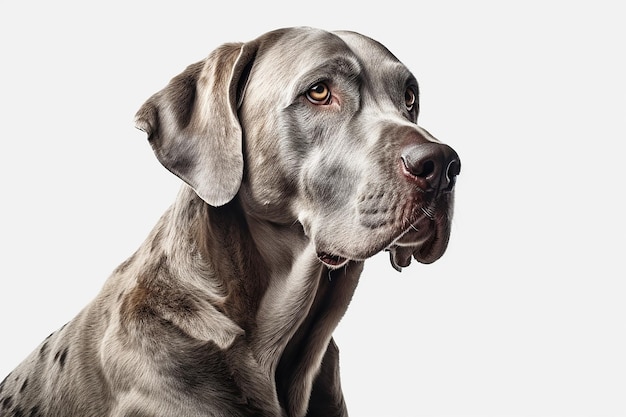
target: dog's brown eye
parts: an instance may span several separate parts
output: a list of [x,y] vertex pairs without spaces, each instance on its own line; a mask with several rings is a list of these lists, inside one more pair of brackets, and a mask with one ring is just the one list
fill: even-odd
[[410,88],[407,88],[405,92],[405,102],[406,108],[410,111],[412,111],[415,105],[416,101],[416,95],[414,91]]
[[330,100],[331,95],[330,90],[326,84],[322,83],[319,83],[314,85],[308,90],[306,95],[309,101],[315,104],[327,104]]

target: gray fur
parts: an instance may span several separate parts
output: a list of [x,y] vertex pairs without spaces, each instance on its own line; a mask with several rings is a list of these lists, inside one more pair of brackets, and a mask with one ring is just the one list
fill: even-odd
[[[412,255],[420,262],[431,263],[443,254],[449,237],[453,190],[431,192],[420,189],[401,172],[400,152],[409,143],[440,143],[416,124],[418,110],[404,106],[406,87],[418,89],[414,77],[385,47],[367,37],[349,32],[332,33],[309,28],[292,28],[270,32],[250,42],[223,45],[202,62],[192,65],[146,102],[137,113],[137,126],[145,132],[160,162],[185,182],[178,196],[137,252],[115,270],[97,297],[67,325],[51,335],[0,384],[0,416],[82,417],[251,416],[348,416],[339,381],[338,351],[331,334],[347,309],[365,260],[382,250],[389,250],[394,267],[408,266]],[[330,86],[333,101],[325,106],[315,105],[305,98],[308,89],[319,81]],[[333,266],[324,253],[346,260]]]

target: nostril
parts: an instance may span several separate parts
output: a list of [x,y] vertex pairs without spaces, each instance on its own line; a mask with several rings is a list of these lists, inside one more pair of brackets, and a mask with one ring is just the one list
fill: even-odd
[[448,185],[445,189],[445,191],[452,191],[455,185],[456,178],[460,173],[461,166],[460,161],[455,159],[450,162],[447,169],[446,176],[448,181]]
[[454,159],[456,160],[452,160],[448,166],[448,173],[447,171],[448,178],[451,178],[455,177],[460,174],[461,165],[459,160]]
[[407,158],[403,158],[405,166],[410,173],[415,176],[422,178],[426,178],[433,174],[435,170],[435,165],[434,161],[430,160],[418,160],[417,162],[413,163],[409,160]]

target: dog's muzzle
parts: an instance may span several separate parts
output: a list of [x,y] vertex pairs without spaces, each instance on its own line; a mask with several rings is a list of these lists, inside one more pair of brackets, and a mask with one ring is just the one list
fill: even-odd
[[440,143],[430,141],[425,143],[414,143],[405,147],[401,154],[403,175],[422,192],[421,216],[406,232],[386,249],[390,252],[390,260],[393,267],[399,271],[410,264],[412,257],[422,263],[432,263],[443,255],[448,243],[450,232],[450,222],[452,214],[453,194],[454,187],[461,168],[461,162],[457,153],[450,146]]

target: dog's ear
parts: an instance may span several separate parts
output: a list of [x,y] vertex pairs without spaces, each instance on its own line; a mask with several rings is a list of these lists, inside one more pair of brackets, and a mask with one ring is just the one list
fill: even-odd
[[205,60],[189,66],[184,72],[172,79],[166,87],[148,99],[138,111],[135,120],[137,128],[147,133],[149,141],[159,161],[168,169],[190,185],[201,198],[212,206],[220,206],[232,200],[239,190],[243,174],[242,129],[237,116],[238,96],[245,85],[251,64],[255,57],[257,48],[254,42],[244,44],[236,43],[223,45],[211,53]]

